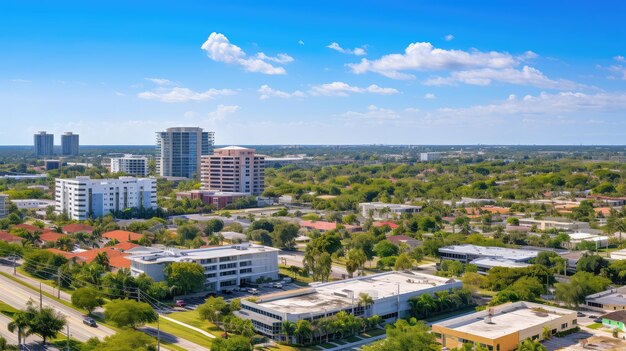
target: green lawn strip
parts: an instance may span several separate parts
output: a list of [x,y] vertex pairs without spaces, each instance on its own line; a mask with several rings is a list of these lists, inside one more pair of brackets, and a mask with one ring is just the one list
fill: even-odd
[[351,343],[363,340],[361,338],[354,336],[352,336],[350,337],[342,340],[347,341],[347,343]]
[[216,337],[220,337],[224,332],[214,324],[206,320],[201,320],[199,317],[198,312],[194,310],[195,311],[174,312],[167,315],[167,317],[171,318],[192,326],[206,331],[216,336]]
[[[51,345],[55,347],[60,350],[67,350],[68,343],[65,335],[60,335],[55,338],[48,341],[47,344]],[[84,343],[80,341],[73,338],[70,338],[70,349],[73,350],[79,350],[83,347],[82,346]]]
[[586,327],[591,329],[596,330],[600,329],[603,325],[602,323],[595,323],[591,324],[586,326]]
[[364,338],[369,338],[385,334],[387,330],[383,329],[373,329],[359,335]]
[[336,340],[333,342],[340,345],[344,345],[348,343],[347,341],[343,341],[346,339],[342,340]]
[[[210,348],[212,339],[198,332],[162,318],[160,318],[160,327],[161,331],[192,342],[204,347]],[[158,324],[154,323],[150,323],[149,326],[156,328]]]
[[[39,290],[39,287],[35,287],[10,274],[4,272],[0,272],[1,275],[5,276],[5,277],[14,281],[19,284],[24,286],[36,292],[40,291]],[[61,303],[82,313],[86,312],[84,311],[79,309],[74,306],[69,302],[61,299],[59,299],[55,296],[45,291],[42,291],[42,295],[43,295],[56,301]]]
[[[34,276],[26,271],[20,266],[21,267],[17,267],[17,272],[34,280],[35,280],[55,289],[59,289],[57,288],[56,283],[51,280],[45,279],[38,277]],[[73,290],[62,286],[61,291],[62,291],[66,293],[71,294],[73,293]]]
[[330,349],[336,347],[337,347],[337,345],[329,343],[324,343],[317,346],[320,346],[325,349]]
[[13,316],[18,310],[11,306],[7,304],[2,301],[0,301],[0,313],[5,315],[8,317],[13,318]]

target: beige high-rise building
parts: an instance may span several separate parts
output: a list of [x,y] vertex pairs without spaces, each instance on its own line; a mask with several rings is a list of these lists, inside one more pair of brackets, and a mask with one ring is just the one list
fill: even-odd
[[230,146],[225,148],[215,149],[213,155],[203,156],[201,164],[201,180],[203,188],[209,190],[217,190],[225,192],[233,192],[248,193],[254,195],[260,195],[264,190],[264,173],[265,165],[264,156],[255,154],[255,150],[236,146]]

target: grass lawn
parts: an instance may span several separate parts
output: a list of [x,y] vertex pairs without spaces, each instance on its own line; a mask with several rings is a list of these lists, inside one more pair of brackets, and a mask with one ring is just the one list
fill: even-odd
[[330,349],[336,347],[337,345],[329,343],[324,343],[317,346],[320,346],[325,349]]
[[351,343],[356,342],[361,340],[361,339],[355,336],[352,336],[350,337],[342,340],[348,341],[346,342]]
[[312,277],[307,277],[300,275],[296,275],[296,276],[295,280],[293,277],[293,273],[290,269],[289,271],[289,266],[281,265],[279,265],[279,273],[288,277],[292,278],[294,283],[301,286],[308,286],[308,283],[314,282]]
[[[198,332],[177,324],[162,318],[160,320],[160,327],[161,331],[170,334],[197,344],[206,348],[210,348],[211,344],[211,339],[208,337]],[[154,323],[150,323],[149,326],[156,328],[158,324]]]
[[598,330],[599,329],[603,326],[602,323],[593,323],[591,324],[586,326],[586,327],[594,330]]
[[374,329],[361,334],[360,335],[361,337],[368,338],[385,334],[387,330],[383,329]]
[[216,336],[216,337],[220,337],[223,331],[214,324],[208,321],[200,319],[197,311],[193,310],[194,311],[175,312],[168,314],[167,317],[171,318],[190,325],[197,328],[204,330]]
[[0,313],[12,318],[15,313],[19,311],[18,310],[7,304],[1,301],[0,302]]

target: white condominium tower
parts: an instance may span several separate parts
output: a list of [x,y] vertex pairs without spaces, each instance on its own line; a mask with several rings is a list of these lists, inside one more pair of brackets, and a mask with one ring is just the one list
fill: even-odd
[[65,156],[79,156],[79,135],[71,132],[65,132],[61,137],[61,154]]
[[111,173],[117,173],[122,172],[130,175],[139,176],[148,176],[148,160],[146,156],[140,155],[135,155],[127,154],[122,157],[111,158]]
[[42,131],[37,134],[34,134],[34,151],[36,156],[50,156],[54,154],[53,148],[54,146],[54,135],[46,133],[45,131]]
[[193,178],[199,175],[201,156],[210,155],[212,152],[214,141],[214,132],[204,132],[202,128],[194,127],[176,127],[174,128],[169,128],[164,132],[157,132],[157,138],[156,142],[157,154],[156,162],[158,175],[165,177],[176,177]]
[[114,211],[120,211],[135,208],[156,209],[156,179],[150,178],[121,177],[117,179],[92,179],[86,175],[69,179],[56,179],[55,196],[57,213],[66,213],[72,220],[83,220],[93,217],[99,217]]
[[234,192],[247,193],[253,195],[260,195],[264,190],[264,175],[265,165],[264,156],[255,154],[255,150],[236,146],[230,146],[225,148],[215,149],[213,155],[202,157],[202,165],[201,180],[203,188],[209,190],[217,190],[227,192]]

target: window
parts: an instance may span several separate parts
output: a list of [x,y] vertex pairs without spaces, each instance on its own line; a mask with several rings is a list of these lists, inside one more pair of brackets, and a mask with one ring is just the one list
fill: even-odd
[[561,329],[564,329],[568,327],[568,323],[564,323],[561,325]]

